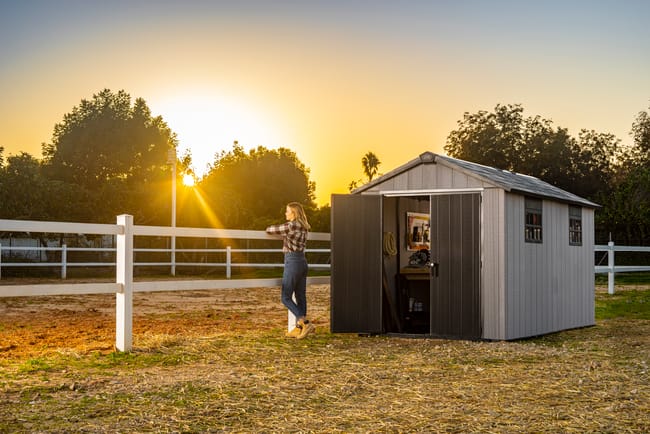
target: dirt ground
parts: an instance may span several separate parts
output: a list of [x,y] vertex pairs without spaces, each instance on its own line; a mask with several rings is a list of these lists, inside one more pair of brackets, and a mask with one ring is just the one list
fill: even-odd
[[[71,350],[78,354],[93,352],[108,353],[114,351],[115,335],[115,294],[94,294],[90,295],[22,297],[0,298],[0,359],[33,358],[52,352]],[[134,292],[133,309],[133,344],[137,348],[139,337],[151,334],[182,334],[186,336],[200,336],[224,333],[235,333],[255,329],[277,330],[282,334],[287,324],[287,312],[281,304],[279,287],[266,288],[230,289],[196,291]],[[308,292],[309,315],[322,330],[329,330],[329,285],[309,285]],[[617,291],[644,288],[635,286],[626,287],[618,286]],[[596,291],[607,292],[607,286],[597,286]]]
[[[32,358],[52,352],[71,350],[77,353],[97,352],[106,353],[114,351],[115,335],[115,294],[94,294],[90,295],[22,297],[0,298],[0,359]],[[287,312],[280,302],[280,288],[267,288],[229,289],[197,291],[141,292],[134,293],[133,306],[133,341],[136,348],[140,337],[149,334],[181,334],[188,336],[235,333],[253,329],[277,329],[280,334],[287,327]],[[329,285],[311,285],[308,289],[308,301],[310,308],[310,315],[318,326],[329,329]]]

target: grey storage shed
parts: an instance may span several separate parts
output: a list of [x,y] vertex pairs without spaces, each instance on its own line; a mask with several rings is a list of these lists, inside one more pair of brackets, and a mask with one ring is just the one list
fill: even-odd
[[332,195],[331,331],[336,332],[383,333],[467,339],[512,340],[594,324],[594,211],[599,205],[532,177],[428,152],[348,194]]

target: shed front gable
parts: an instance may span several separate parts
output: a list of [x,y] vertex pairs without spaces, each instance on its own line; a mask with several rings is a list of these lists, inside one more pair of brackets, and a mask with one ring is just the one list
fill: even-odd
[[415,159],[354,190],[352,194],[362,194],[367,192],[376,193],[382,191],[401,191],[423,189],[497,188],[505,191],[542,198],[594,208],[599,208],[597,204],[554,186],[535,177],[499,169],[449,157],[435,154],[431,152],[425,152]]
[[473,188],[501,188],[469,172],[448,165],[442,160],[438,162],[426,164],[420,164],[413,167],[390,176],[385,175],[383,179],[381,178],[363,191],[363,193],[377,193],[383,191],[393,191],[427,189],[450,189]]

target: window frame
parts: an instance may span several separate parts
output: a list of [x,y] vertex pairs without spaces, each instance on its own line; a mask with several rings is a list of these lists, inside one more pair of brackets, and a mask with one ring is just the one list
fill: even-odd
[[575,205],[569,205],[568,209],[569,229],[569,245],[574,246],[582,246],[583,242],[582,231],[583,227],[582,222],[582,207]]
[[532,243],[539,244],[543,243],[543,200],[536,198],[526,196],[524,202],[524,239],[526,243]]

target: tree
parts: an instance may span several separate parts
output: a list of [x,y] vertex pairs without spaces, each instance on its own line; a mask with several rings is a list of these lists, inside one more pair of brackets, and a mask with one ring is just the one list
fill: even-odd
[[527,118],[523,121],[521,139],[521,143],[517,143],[517,157],[512,160],[512,170],[521,173],[535,176],[561,188],[571,190],[575,173],[572,159],[573,139],[565,128],[554,128],[551,121],[536,116]]
[[314,210],[310,210],[308,214],[308,219],[311,226],[311,230],[314,232],[324,232],[329,233],[331,229],[331,208],[329,204],[326,204]]
[[262,146],[247,152],[235,142],[232,150],[217,155],[209,173],[198,185],[205,194],[206,204],[216,216],[223,227],[249,229],[262,229],[269,224],[283,218],[284,207],[290,202],[294,201],[302,203],[308,215],[315,210],[314,195],[315,185],[309,178],[309,171],[291,150],[284,148],[270,150]]
[[607,188],[601,189],[597,202],[604,206],[596,215],[598,224],[605,238],[611,234],[613,239],[620,243],[641,243],[645,245],[650,243],[650,113],[642,111],[637,116],[633,122],[631,133],[634,144],[623,150],[625,156],[617,155],[615,160],[621,163],[611,168],[614,174]]
[[[373,152],[369,151],[362,158],[361,162],[364,173],[367,179],[367,182],[371,182],[373,178],[379,174],[378,169],[381,164],[380,160]],[[359,180],[354,180],[349,183],[348,188],[350,192],[359,187],[359,185],[363,182],[360,178]]]
[[629,157],[628,159],[632,165],[641,166],[650,164],[650,112],[644,111],[640,111],[633,123],[631,132],[634,142],[634,148],[628,153]]
[[634,168],[612,189],[611,193],[601,196],[602,209],[596,214],[601,231],[612,236],[618,243],[631,244],[641,243],[646,246],[650,241],[650,167],[639,166]]
[[575,170],[572,192],[591,199],[598,201],[599,196],[607,195],[611,191],[618,170],[619,150],[620,140],[610,133],[598,133],[592,130],[581,130],[577,141],[574,142],[574,148],[571,153],[573,166]]
[[450,133],[444,149],[450,156],[486,165],[517,172],[537,177],[551,184],[587,198],[595,199],[598,193],[609,185],[615,173],[616,161],[620,159],[619,142],[613,135],[584,130],[580,132],[578,139],[571,137],[565,128],[554,127],[551,121],[538,117],[523,117],[523,108],[519,105],[497,105],[494,113],[480,112],[476,114],[465,113],[463,120],[458,122],[459,128]]
[[444,148],[448,155],[457,158],[507,170],[513,170],[519,158],[524,130],[523,108],[519,105],[497,105],[493,114],[483,111],[473,114],[465,113],[462,120],[458,122],[458,128],[450,133]]
[[88,221],[92,214],[94,205],[88,192],[78,185],[48,179],[43,176],[41,162],[27,153],[23,152],[17,155],[13,155],[6,158],[6,165],[0,166],[0,218],[15,219],[44,220],[71,221]]
[[379,166],[381,163],[376,155],[372,152],[367,152],[362,159],[362,164],[364,173],[368,179],[368,183],[372,181],[373,177],[377,175]]
[[351,192],[357,188],[358,188],[359,184],[362,181],[358,180],[359,181],[353,180],[348,185],[348,191]]
[[160,116],[154,118],[144,100],[139,97],[131,106],[131,97],[123,90],[115,93],[105,88],[90,100],[85,99],[69,113],[64,115],[63,121],[55,125],[51,143],[42,146],[45,175],[48,179],[77,185],[91,193],[94,199],[92,221],[112,221],[118,213],[133,213],[136,223],[169,224],[169,167],[167,163],[168,150],[174,148],[177,143],[176,137]]
[[9,156],[7,159],[7,164],[2,167],[0,174],[0,203],[2,203],[2,207],[0,207],[0,218],[31,219],[38,217],[42,214],[42,195],[43,191],[42,187],[44,183],[40,173],[40,166],[38,161],[32,156],[24,152],[15,156]]

